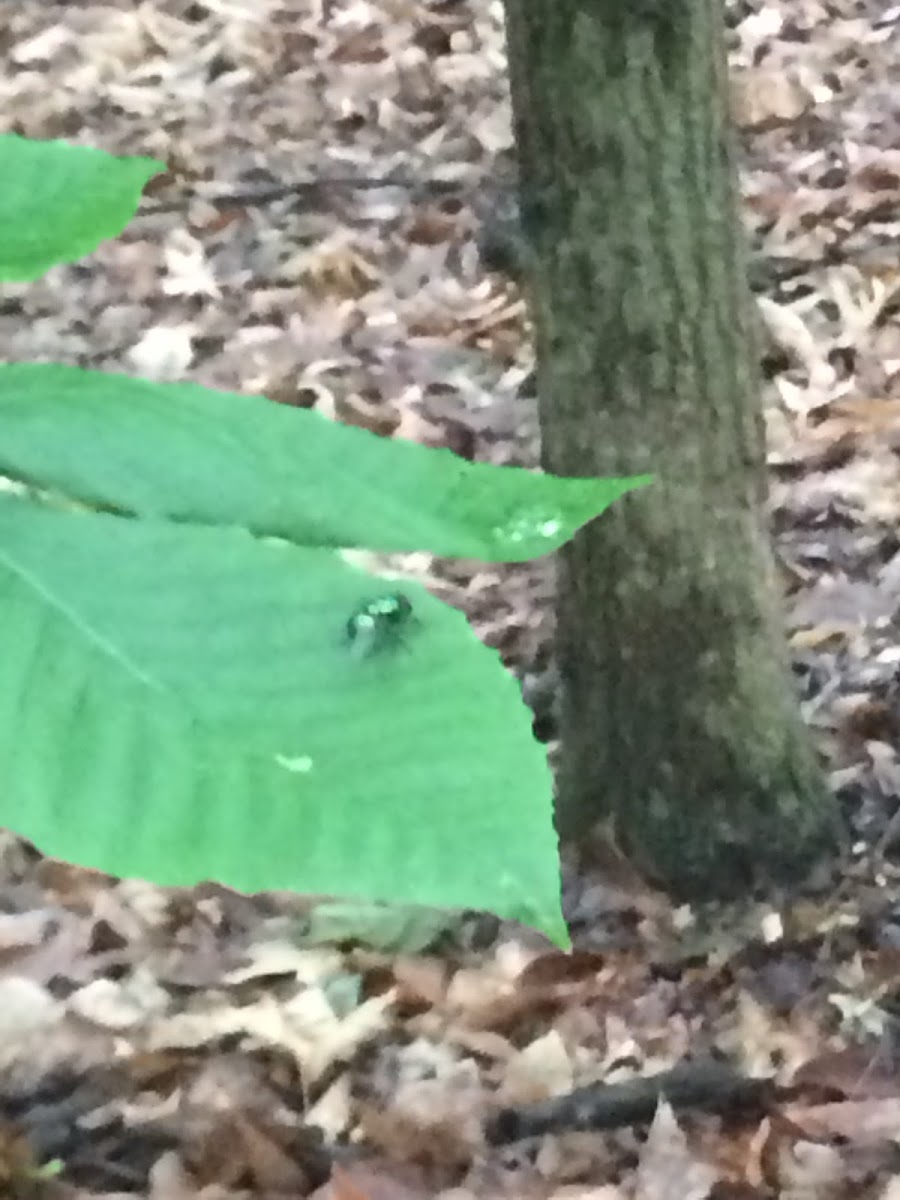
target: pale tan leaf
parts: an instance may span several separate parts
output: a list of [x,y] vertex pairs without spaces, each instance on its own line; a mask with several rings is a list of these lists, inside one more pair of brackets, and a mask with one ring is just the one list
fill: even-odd
[[719,1177],[710,1165],[697,1158],[692,1152],[671,1106],[663,1098],[659,1104],[645,1144],[641,1152],[634,1195],[634,1200],[705,1200]]

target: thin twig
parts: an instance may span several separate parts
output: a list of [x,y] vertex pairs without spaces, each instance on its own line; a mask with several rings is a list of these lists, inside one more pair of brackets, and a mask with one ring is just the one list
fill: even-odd
[[263,205],[287,198],[306,199],[331,189],[372,190],[384,188],[398,188],[414,192],[436,195],[454,194],[465,189],[466,184],[436,179],[425,180],[402,176],[381,178],[331,176],[271,185],[240,191],[206,195],[201,192],[188,193],[176,200],[145,204],[140,215],[154,215],[181,211],[192,199],[199,199],[221,208]]

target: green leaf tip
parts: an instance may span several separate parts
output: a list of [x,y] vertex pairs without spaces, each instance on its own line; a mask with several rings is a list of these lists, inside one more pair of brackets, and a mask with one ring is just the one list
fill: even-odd
[[56,140],[36,141],[13,134],[1,134],[0,139],[0,257],[0,281],[33,281],[57,263],[73,262],[93,252],[102,241],[118,236],[134,214],[144,187],[151,177],[165,171],[166,165],[148,157],[119,157],[99,149]]

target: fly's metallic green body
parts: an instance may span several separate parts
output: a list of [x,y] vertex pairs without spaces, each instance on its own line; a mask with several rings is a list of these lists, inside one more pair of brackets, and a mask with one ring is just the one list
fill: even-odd
[[368,658],[385,651],[396,648],[404,643],[406,635],[413,622],[413,611],[411,601],[400,592],[379,597],[367,602],[355,611],[347,621],[346,634],[352,653],[358,658]]

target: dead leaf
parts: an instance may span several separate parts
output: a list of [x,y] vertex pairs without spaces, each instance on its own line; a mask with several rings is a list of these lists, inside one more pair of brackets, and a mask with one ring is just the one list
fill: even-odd
[[782,1140],[779,1145],[777,1180],[778,1194],[781,1200],[843,1200],[846,1196],[846,1174],[841,1153],[837,1148],[812,1142]]
[[634,1196],[636,1200],[705,1200],[719,1177],[711,1166],[697,1158],[692,1152],[672,1108],[665,1099],[661,1099],[640,1156]]
[[128,359],[133,369],[141,376],[158,381],[172,381],[182,379],[194,358],[193,341],[194,327],[186,324],[175,326],[158,326],[148,329],[128,353]]
[[574,1063],[559,1033],[553,1028],[518,1052],[505,1065],[498,1097],[500,1104],[511,1105],[534,1102],[571,1091],[575,1084]]
[[767,129],[795,121],[809,111],[814,105],[813,95],[797,80],[780,70],[754,69],[743,72],[735,77],[732,84],[732,113],[738,126],[744,129]]
[[900,1143],[900,1097],[871,1097],[810,1106],[786,1105],[784,1115],[810,1140],[823,1140],[838,1137],[860,1145],[867,1145],[886,1140]]

